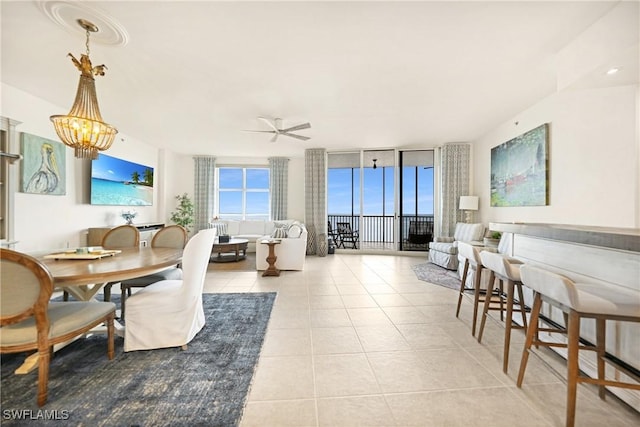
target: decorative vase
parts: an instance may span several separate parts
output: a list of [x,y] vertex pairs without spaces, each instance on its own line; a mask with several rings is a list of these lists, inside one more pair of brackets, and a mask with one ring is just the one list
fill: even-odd
[[323,233],[322,233],[318,235],[318,248],[317,252],[318,256],[323,257],[327,256],[328,246],[327,235]]
[[309,255],[315,255],[317,250],[316,241],[316,229],[314,225],[307,225],[307,243],[306,254]]

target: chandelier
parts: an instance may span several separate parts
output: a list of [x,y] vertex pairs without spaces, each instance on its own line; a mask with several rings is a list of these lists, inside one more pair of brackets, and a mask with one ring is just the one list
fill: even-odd
[[68,146],[74,148],[74,154],[76,158],[97,159],[99,150],[101,151],[109,149],[117,133],[117,129],[103,121],[98,104],[95,87],[94,75],[104,76],[105,65],[92,66],[89,56],[89,41],[90,33],[98,31],[97,25],[83,19],[77,19],[78,24],[86,31],[86,54],[82,54],[79,62],[71,53],[67,55],[71,57],[73,63],[81,73],[75,100],[70,112],[66,115],[55,115],[50,118],[61,141]]

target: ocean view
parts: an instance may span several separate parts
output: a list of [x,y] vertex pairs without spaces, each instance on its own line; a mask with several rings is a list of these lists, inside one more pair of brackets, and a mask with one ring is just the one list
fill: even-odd
[[96,178],[91,178],[91,204],[96,205],[111,205],[134,206],[149,206],[153,204],[153,188],[151,187],[133,183],[125,184],[123,182],[113,181]]

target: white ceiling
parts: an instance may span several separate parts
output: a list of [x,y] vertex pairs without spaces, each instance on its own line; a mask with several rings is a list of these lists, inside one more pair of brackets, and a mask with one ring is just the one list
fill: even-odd
[[[570,1],[538,2],[454,2],[331,2],[97,1],[73,3],[71,8],[65,2],[1,1],[2,81],[62,107],[50,114],[65,114],[73,102],[79,74],[66,54],[84,54],[84,33],[79,27],[71,31],[53,22],[42,9],[56,10],[62,19],[87,18],[122,26],[127,43],[99,44],[99,35],[92,37],[91,56],[94,65],[107,64],[106,76],[95,78],[103,117],[124,135],[181,153],[233,156],[302,156],[305,148],[349,149],[353,148],[432,147],[446,142],[472,141],[557,90],[555,56],[567,44],[615,6],[615,2]],[[313,128],[298,133],[312,137],[306,142],[283,137],[269,144],[270,134],[246,133],[242,129],[268,129],[257,117],[283,117],[285,127],[309,121]]]

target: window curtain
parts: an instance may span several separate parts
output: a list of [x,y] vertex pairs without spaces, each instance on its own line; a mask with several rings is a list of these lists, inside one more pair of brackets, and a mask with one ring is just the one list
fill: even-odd
[[288,219],[288,205],[287,201],[288,195],[288,166],[289,158],[273,157],[268,159],[270,168],[270,183],[271,207],[271,220],[284,220]]
[[327,228],[326,201],[326,149],[307,149],[305,152],[305,221],[308,233],[308,237],[307,254],[318,254],[318,236],[322,235],[326,239]]
[[446,236],[453,236],[457,222],[464,222],[464,216],[463,212],[459,210],[459,202],[460,196],[469,195],[470,144],[447,144],[442,147],[440,159],[441,180],[440,197],[441,197],[439,223],[441,235]]
[[209,228],[208,223],[212,220],[214,211],[215,183],[215,157],[207,156],[198,156],[193,158],[195,163],[194,192],[194,232],[196,233],[201,230]]

